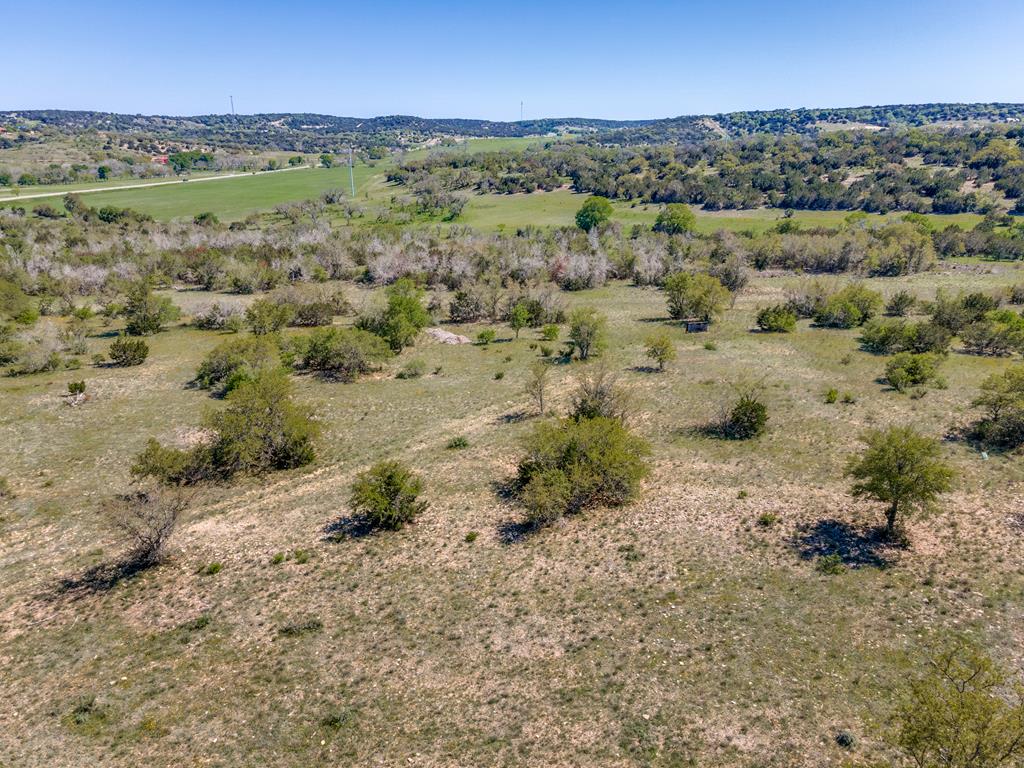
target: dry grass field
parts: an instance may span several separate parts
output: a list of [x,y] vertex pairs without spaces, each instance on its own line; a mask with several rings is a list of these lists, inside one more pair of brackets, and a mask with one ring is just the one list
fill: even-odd
[[[538,418],[523,389],[537,334],[499,329],[497,344],[448,346],[422,339],[379,373],[349,385],[297,376],[299,397],[315,407],[324,429],[316,465],[205,490],[196,496],[166,564],[103,590],[62,588],[62,581],[118,554],[97,513],[101,500],[129,486],[129,465],[148,437],[183,442],[217,400],[186,386],[201,359],[223,336],[180,326],[151,338],[151,357],[138,369],[103,368],[0,379],[0,471],[17,495],[0,505],[0,767],[106,766],[767,766],[886,765],[889,755],[882,738],[896,683],[918,668],[929,648],[951,635],[966,634],[1015,667],[1024,662],[1024,564],[1022,558],[1024,469],[1018,456],[984,456],[955,440],[943,446],[960,478],[935,515],[910,522],[907,548],[882,544],[874,534],[881,508],[850,497],[842,469],[867,427],[908,422],[937,437],[968,421],[979,381],[1012,362],[951,353],[942,367],[948,386],[914,400],[879,383],[885,359],[859,350],[855,332],[813,328],[804,320],[793,334],[753,333],[757,307],[780,301],[801,276],[756,276],[710,333],[689,335],[668,322],[663,293],[622,283],[563,296],[573,305],[592,305],[609,318],[608,363],[618,371],[634,402],[633,427],[653,444],[653,469],[639,502],[621,509],[592,511],[531,535],[519,536],[522,511],[499,493],[519,457],[521,440]],[[430,507],[417,523],[400,531],[365,535],[348,524],[348,488],[355,473],[388,456],[401,459],[423,475]],[[762,381],[770,418],[767,435],[746,443],[713,440],[699,432],[740,381]],[[1024,279],[1016,267],[948,263],[928,274],[865,281],[887,294],[906,287],[929,299],[938,287],[992,289]],[[647,372],[642,341],[654,329],[667,329],[680,354],[664,373]],[[564,410],[575,377],[590,364],[555,365],[555,411]],[[72,409],[60,398],[70,378],[85,378],[92,399]],[[425,377],[398,381],[394,372],[412,357],[426,362]],[[816,567],[819,555],[841,554],[844,572],[828,576]],[[186,311],[214,298],[207,293],[174,293]],[[104,350],[114,331],[97,327],[90,351]],[[853,402],[826,404],[823,393],[834,386]],[[849,750],[834,741],[841,730],[856,736]],[[465,436],[468,449],[445,449],[454,436]],[[473,338],[479,327],[450,328]]]

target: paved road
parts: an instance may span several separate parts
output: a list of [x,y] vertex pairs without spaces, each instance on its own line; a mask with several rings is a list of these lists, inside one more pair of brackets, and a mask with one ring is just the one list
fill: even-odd
[[191,184],[210,181],[300,170],[312,168],[310,166],[299,166],[274,170],[253,172],[224,174],[186,179],[176,179],[167,181],[111,186],[72,190],[18,195],[5,197],[0,197],[0,202],[8,202],[53,197],[62,197],[67,194],[82,194],[145,188],[185,183]]

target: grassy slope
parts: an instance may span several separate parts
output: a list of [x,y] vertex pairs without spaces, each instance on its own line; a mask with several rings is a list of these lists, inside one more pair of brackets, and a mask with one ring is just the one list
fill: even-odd
[[[503,544],[500,533],[518,514],[491,487],[513,471],[519,438],[531,427],[522,388],[532,335],[486,348],[421,344],[389,367],[418,356],[441,374],[404,382],[383,374],[348,386],[299,378],[300,396],[317,407],[326,428],[320,460],[313,469],[212,490],[198,501],[169,564],[107,593],[74,600],[55,596],[54,581],[115,553],[95,518],[99,499],[126,485],[128,460],[151,434],[167,440],[196,422],[210,398],[183,386],[218,335],[179,328],[152,338],[152,358],[138,370],[101,369],[0,380],[0,445],[0,467],[19,495],[2,510],[0,560],[0,723],[0,753],[14,765],[276,765],[347,764],[617,766],[680,765],[820,765],[825,760],[864,765],[883,756],[877,732],[895,683],[930,640],[951,630],[971,632],[1010,660],[1020,662],[1023,576],[1011,513],[1024,484],[1020,460],[981,459],[963,447],[947,447],[963,478],[940,515],[910,527],[914,546],[885,568],[862,567],[831,578],[816,573],[811,559],[818,539],[843,530],[853,545],[862,524],[879,520],[877,508],[849,500],[839,473],[859,431],[871,424],[912,421],[935,435],[964,418],[979,380],[1008,362],[952,354],[944,367],[950,386],[914,401],[875,383],[885,361],[856,350],[855,333],[801,328],[790,336],[749,333],[756,307],[779,299],[796,278],[761,278],[708,336],[691,337],[663,323],[664,299],[655,291],[618,285],[566,297],[598,307],[611,318],[611,364],[620,369],[637,405],[636,429],[653,443],[656,468],[640,503],[619,511],[596,511],[519,543]],[[427,475],[431,509],[417,525],[397,533],[334,542],[327,532],[344,514],[352,474],[384,456],[400,457]],[[764,374],[771,411],[771,432],[754,444],[722,443],[693,435],[738,378]],[[869,281],[888,293],[907,284],[927,297],[940,285],[989,288],[1020,280],[1020,271],[964,268],[897,281]],[[663,326],[675,337],[681,356],[664,375],[637,372],[644,335]],[[57,398],[71,377],[86,379],[94,400],[75,410]],[[576,366],[556,368],[557,407],[563,407]],[[854,405],[824,405],[821,395],[830,385],[857,395]],[[847,755],[832,740],[840,727],[858,735],[858,749]],[[310,562],[271,565],[272,554],[307,549]],[[279,630],[316,618],[323,629],[288,637]],[[461,433],[472,445],[463,452],[444,450],[446,440]],[[767,510],[782,520],[772,529],[754,523]],[[76,703],[91,695],[97,707],[74,717]],[[215,577],[196,574],[210,561],[224,564]],[[192,307],[208,298],[190,291],[177,297]],[[211,619],[203,629],[188,626],[200,615]]]

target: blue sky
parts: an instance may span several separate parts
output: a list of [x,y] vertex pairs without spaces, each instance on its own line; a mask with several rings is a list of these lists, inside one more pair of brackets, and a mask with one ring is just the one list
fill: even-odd
[[957,101],[1024,101],[1024,0],[923,1],[667,2],[535,2],[330,2],[323,0],[146,3],[115,0],[8,3],[3,12],[3,64],[0,73],[0,109],[58,108],[165,114],[226,112],[233,94],[238,112],[318,112],[342,115],[414,114],[429,117],[473,117],[500,120],[518,119],[521,100],[527,117],[580,116],[627,119],[765,108]]

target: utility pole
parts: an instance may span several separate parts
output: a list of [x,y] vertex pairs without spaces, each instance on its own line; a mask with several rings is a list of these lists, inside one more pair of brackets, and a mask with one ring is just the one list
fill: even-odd
[[353,163],[353,150],[350,144],[349,151],[349,172],[350,178],[351,196],[354,200],[356,193],[354,180]]
[[520,122],[522,122],[524,118],[524,113],[523,102],[521,99],[520,108]]
[[233,95],[232,95],[230,96],[229,96],[231,107],[231,112],[234,117],[235,114],[235,109],[233,99]]

